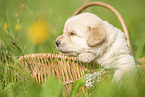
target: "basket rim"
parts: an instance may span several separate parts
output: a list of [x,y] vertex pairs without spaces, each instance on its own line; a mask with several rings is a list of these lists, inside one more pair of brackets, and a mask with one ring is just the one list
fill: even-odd
[[67,56],[62,54],[48,53],[30,53],[32,54],[27,54],[23,56],[20,56],[18,60],[19,61],[23,59],[26,59],[31,57],[32,58],[40,57],[51,58],[55,58],[59,59],[59,58],[63,59],[68,60],[78,61],[78,58],[73,56]]

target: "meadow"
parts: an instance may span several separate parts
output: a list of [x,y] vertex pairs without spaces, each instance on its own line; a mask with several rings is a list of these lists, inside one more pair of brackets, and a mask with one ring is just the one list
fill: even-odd
[[[63,33],[63,27],[65,22],[68,18],[72,16],[73,12],[82,5],[86,3],[92,1],[96,1],[94,0],[35,0],[0,0],[0,97],[56,97],[65,96],[62,92],[63,88],[63,84],[56,79],[55,77],[51,76],[44,84],[40,85],[33,79],[30,76],[25,70],[18,62],[19,57],[26,54],[37,53],[59,53],[55,46],[55,41],[57,37]],[[113,6],[120,12],[123,17],[128,28],[129,33],[132,47],[133,55],[135,59],[137,65],[145,65],[144,59],[145,55],[145,11],[144,13],[145,7],[145,1],[143,0],[99,0],[109,4]],[[79,88],[84,84],[85,79],[81,79],[76,82],[69,96],[74,97],[78,96],[85,97],[91,96],[92,97],[145,97],[145,69],[141,68],[138,72],[137,76],[136,81],[131,81],[123,87],[118,89],[116,85],[110,84],[110,79],[101,82],[96,84],[89,92],[89,90],[84,94],[78,92]],[[121,25],[114,14],[107,9],[97,6],[86,9],[84,12],[91,12],[96,14],[104,20],[108,21],[116,27],[122,29]],[[139,62],[140,59],[142,59],[142,62]]]

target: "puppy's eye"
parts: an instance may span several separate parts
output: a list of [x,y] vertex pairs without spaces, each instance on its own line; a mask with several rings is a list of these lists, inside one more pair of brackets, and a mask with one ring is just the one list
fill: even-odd
[[75,33],[71,32],[70,35],[77,35]]

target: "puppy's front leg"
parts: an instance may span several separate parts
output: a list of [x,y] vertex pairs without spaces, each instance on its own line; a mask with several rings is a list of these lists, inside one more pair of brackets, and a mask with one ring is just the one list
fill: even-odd
[[82,53],[78,55],[78,57],[79,61],[83,62],[88,63],[94,60],[96,56],[92,53]]

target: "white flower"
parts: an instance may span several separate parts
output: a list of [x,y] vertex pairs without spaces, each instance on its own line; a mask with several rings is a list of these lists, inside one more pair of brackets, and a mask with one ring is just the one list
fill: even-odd
[[104,69],[103,69],[99,72],[95,72],[92,74],[86,74],[85,77],[87,78],[85,86],[88,88],[93,87],[95,83],[100,81],[102,73],[103,73]]

